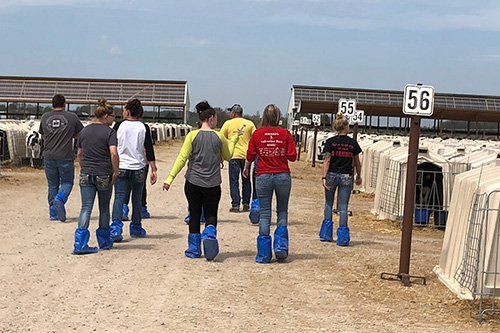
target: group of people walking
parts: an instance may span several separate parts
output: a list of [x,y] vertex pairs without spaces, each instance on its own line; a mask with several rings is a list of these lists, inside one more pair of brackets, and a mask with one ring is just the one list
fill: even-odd
[[[225,161],[229,161],[229,172],[231,203],[230,212],[245,211],[250,211],[251,196],[257,203],[259,228],[256,263],[270,263],[273,251],[278,261],[287,259],[289,249],[288,222],[288,206],[292,183],[288,162],[296,161],[297,155],[294,141],[289,131],[278,126],[282,115],[274,103],[265,107],[259,129],[250,120],[242,118],[243,108],[237,103],[231,109],[231,119],[225,122],[220,132],[216,131],[217,113],[206,100],[195,105],[201,127],[188,133],[173,167],[163,185],[163,190],[168,191],[176,177],[187,163],[184,188],[190,211],[187,257],[213,260],[219,252],[217,225],[222,180],[221,169]],[[148,125],[141,121],[144,112],[140,101],[132,98],[123,108],[122,121],[115,123],[114,108],[102,97],[98,102],[94,122],[84,128],[76,115],[65,110],[66,103],[63,95],[54,95],[52,111],[45,113],[41,118],[40,131],[44,138],[44,158],[48,187],[49,214],[51,219],[66,220],[65,204],[73,186],[74,168],[73,138],[77,138],[77,158],[81,168],[79,180],[82,204],[75,239],[73,254],[96,253],[98,249],[88,245],[90,234],[88,230],[93,205],[97,194],[99,205],[99,228],[95,231],[99,249],[111,249],[114,243],[122,240],[124,206],[131,194],[132,211],[129,229],[130,237],[147,237],[141,222],[142,198],[148,171],[150,168],[150,184],[157,182],[157,170],[151,133]],[[353,165],[357,171],[356,183],[360,185],[359,145],[347,136],[349,126],[346,118],[339,114],[333,127],[339,134],[328,140],[325,149],[324,177],[325,199],[324,219],[320,232],[320,241],[333,241],[332,206],[335,191],[338,187],[340,219],[336,244],[348,246],[347,207],[353,184]],[[274,192],[276,199],[277,228],[274,233],[274,243],[271,234],[271,207]],[[109,208],[114,185],[115,193],[111,218]],[[203,219],[206,224],[202,232],[200,223]],[[254,175],[253,193],[250,179]],[[239,185],[240,176],[242,181],[241,196]],[[254,172],[250,168],[254,161]]]

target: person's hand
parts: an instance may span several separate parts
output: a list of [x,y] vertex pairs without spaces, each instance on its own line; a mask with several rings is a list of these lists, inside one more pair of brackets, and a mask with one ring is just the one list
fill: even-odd
[[243,177],[247,178],[248,176],[248,172],[249,174],[248,170],[249,169],[245,167],[242,172],[243,176]]
[[326,179],[322,179],[323,185],[324,188],[328,190],[332,189],[330,188],[332,187],[327,186]]
[[170,189],[170,185],[166,183],[164,183],[163,186],[163,191],[168,191]]
[[114,173],[113,172],[111,181],[112,185],[114,185],[119,174],[120,173]]
[[360,176],[357,176],[355,182],[356,185],[360,185],[362,184],[362,180]]
[[151,173],[150,180],[151,185],[154,185],[156,183],[157,179],[157,173],[158,172],[154,171]]

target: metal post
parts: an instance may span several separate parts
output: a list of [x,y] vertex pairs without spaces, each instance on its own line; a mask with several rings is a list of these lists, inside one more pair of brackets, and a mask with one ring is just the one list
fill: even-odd
[[312,163],[312,167],[315,167],[315,163],[317,146],[317,138],[318,126],[315,125],[314,132],[313,149]]
[[355,123],[353,127],[353,139],[356,140],[357,140],[358,132],[358,123]]
[[307,140],[308,132],[308,128],[306,128],[305,133],[304,148],[304,150],[302,151],[306,152],[307,150]]
[[409,150],[407,164],[406,184],[404,204],[404,210],[402,231],[400,257],[399,274],[387,273],[382,273],[380,278],[390,280],[399,280],[405,285],[410,285],[410,278],[414,278],[421,279],[424,285],[427,283],[425,277],[411,276],[409,274],[411,248],[414,207],[416,180],[420,130],[420,116],[412,116],[410,125]]
[[300,161],[300,157],[302,144],[303,131],[303,127],[301,127],[300,135],[299,140],[299,147],[298,152],[297,161]]

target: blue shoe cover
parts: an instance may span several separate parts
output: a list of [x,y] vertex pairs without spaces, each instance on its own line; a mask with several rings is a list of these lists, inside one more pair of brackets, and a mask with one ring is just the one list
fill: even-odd
[[129,219],[128,216],[129,212],[129,208],[127,204],[123,204],[122,211],[122,221],[127,221]]
[[333,221],[325,219],[324,219],[322,223],[321,228],[319,233],[320,241],[332,242],[333,240]]
[[122,235],[123,223],[119,220],[113,220],[113,221],[109,228],[111,237],[114,242],[121,242],[123,238]]
[[49,205],[49,210],[50,220],[58,220],[57,212],[54,206],[52,204],[50,207]]
[[84,254],[97,253],[98,251],[97,247],[90,247],[87,245],[89,240],[90,234],[88,230],[88,229],[77,228],[75,232],[75,238],[74,249],[72,253],[74,255]]
[[190,218],[190,209],[188,205],[188,214],[184,220],[187,224],[189,224]]
[[147,209],[147,206],[142,206],[141,214],[141,218],[149,218],[151,217],[150,214]]
[[217,233],[216,227],[212,225],[208,225],[203,231],[201,235],[203,242],[203,249],[205,258],[209,261],[211,261],[216,257],[219,252],[219,248],[218,241],[216,237]]
[[287,258],[288,256],[289,242],[288,231],[287,227],[280,226],[275,230],[274,237],[274,244],[273,244],[275,255],[278,260],[283,260]]
[[337,229],[337,245],[340,246],[348,246],[350,241],[350,237],[349,228],[347,227],[340,227],[338,228]]
[[260,219],[260,207],[258,199],[254,199],[251,204],[251,207],[249,215],[250,220],[252,224],[258,224]]
[[[189,224],[190,218],[190,209],[188,205],[188,214],[184,220],[187,223],[185,224]],[[204,215],[204,210],[202,206],[202,213],[200,219],[200,223],[202,223],[206,222]]]
[[271,236],[265,236],[259,235],[257,238],[257,250],[258,252],[256,258],[256,262],[259,263],[268,263],[271,261],[272,255],[272,240]]
[[61,192],[59,192],[56,196],[53,202],[53,206],[54,206],[57,213],[57,214],[58,219],[62,222],[66,222],[66,213],[65,206],[64,206],[67,201],[68,197],[65,193]]
[[192,258],[200,258],[201,256],[201,234],[197,233],[199,234],[189,234],[188,237],[188,248],[185,252],[185,256]]
[[142,238],[146,237],[146,231],[143,227],[142,229],[142,223],[137,224],[130,223],[129,230],[130,232],[130,236],[133,238]]
[[113,246],[113,241],[111,237],[110,229],[105,229],[99,228],[97,229],[96,230],[96,235],[98,243],[100,249],[104,250],[107,249],[111,249]]

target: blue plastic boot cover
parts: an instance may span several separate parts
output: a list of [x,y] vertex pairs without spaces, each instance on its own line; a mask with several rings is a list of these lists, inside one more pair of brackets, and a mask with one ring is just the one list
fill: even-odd
[[188,214],[184,220],[187,224],[189,224],[190,218],[190,208],[188,205]]
[[122,221],[127,221],[129,219],[128,216],[129,212],[129,208],[127,204],[123,204],[122,211]]
[[258,199],[254,199],[251,204],[251,210],[250,208],[249,218],[252,224],[258,224],[260,219],[260,207]]
[[204,222],[202,223],[206,222],[204,214],[204,209],[202,205],[202,210],[200,219],[200,223]]
[[146,237],[146,231],[143,227],[142,229],[142,223],[136,224],[130,223],[129,230],[130,232],[130,236],[134,238],[142,238]]
[[122,234],[123,224],[124,223],[119,220],[113,220],[109,228],[111,237],[114,242],[121,242],[123,238]]
[[66,194],[62,192],[58,192],[53,202],[53,206],[54,206],[57,213],[58,218],[61,222],[65,222],[66,218],[66,212],[64,204],[66,203],[68,198]]
[[201,234],[199,233],[197,234],[189,234],[188,237],[188,248],[185,252],[185,256],[192,258],[200,258],[201,256]]
[[349,228],[347,227],[340,227],[338,228],[337,229],[337,245],[342,246],[348,246],[350,241],[350,237]]
[[150,218],[150,214],[147,209],[147,206],[142,206],[141,214],[141,218]]
[[88,230],[88,229],[77,228],[75,232],[75,238],[74,249],[72,253],[72,254],[76,255],[83,254],[95,253],[99,251],[98,250],[97,247],[90,247],[87,245],[89,240],[90,234]]
[[208,225],[203,231],[201,235],[202,236],[203,244],[203,249],[205,258],[209,261],[213,260],[217,255],[219,252],[219,248],[218,241],[216,237],[217,233],[216,227],[212,225]]
[[274,234],[274,244],[273,244],[275,255],[278,260],[282,260],[288,258],[289,242],[288,231],[287,227],[279,226],[278,226]]
[[100,249],[111,249],[113,246],[113,241],[111,237],[110,229],[105,229],[99,228],[97,229],[96,230],[96,235],[98,243]]
[[270,236],[265,236],[259,235],[257,238],[257,250],[258,252],[256,258],[256,262],[259,263],[268,263],[271,261],[272,255],[272,237]]
[[49,209],[50,220],[58,220],[57,212],[54,206],[50,204]]
[[319,233],[320,241],[325,241],[329,242],[333,241],[333,221],[325,219],[324,219],[322,223],[321,228]]

